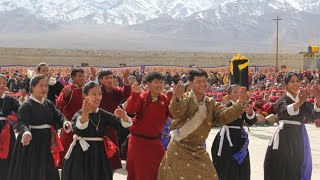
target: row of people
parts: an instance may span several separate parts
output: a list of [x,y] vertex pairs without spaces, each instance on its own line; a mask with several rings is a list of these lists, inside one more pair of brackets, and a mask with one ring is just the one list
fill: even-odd
[[[73,97],[79,102],[71,102],[72,87],[65,87],[58,99],[63,99],[62,110],[68,105],[80,107],[74,113],[71,123],[63,116],[53,103],[48,100],[49,85],[46,76],[40,75],[35,76],[31,82],[32,95],[19,109],[18,116],[20,132],[14,147],[10,145],[7,151],[13,153],[4,161],[10,164],[9,179],[58,179],[57,172],[58,159],[55,155],[63,149],[55,132],[58,127],[63,127],[66,134],[72,129],[74,134],[71,139],[70,147],[64,148],[66,152],[62,175],[62,179],[112,179],[113,168],[109,165],[109,159],[115,152],[116,148],[105,136],[107,127],[119,128],[119,124],[130,128],[127,163],[128,179],[191,179],[195,178],[212,179],[226,179],[230,176],[234,179],[250,179],[250,170],[247,135],[242,127],[244,121],[251,125],[255,120],[254,112],[250,106],[246,106],[247,96],[246,89],[236,86],[231,86],[230,93],[230,107],[223,107],[211,98],[205,96],[208,74],[200,69],[190,71],[189,76],[191,91],[185,94],[185,87],[180,83],[175,87],[172,99],[162,94],[164,85],[164,77],[159,73],[150,73],[146,78],[150,91],[142,92],[137,83],[133,85],[131,94],[124,107],[129,114],[136,114],[131,120],[122,109],[116,108],[114,114],[123,120],[118,119],[113,115],[104,111],[100,108],[103,97],[103,90],[98,83],[90,82],[84,86],[78,86],[86,100],[82,103],[79,94]],[[266,156],[265,165],[265,179],[285,178],[296,179],[303,175],[307,179],[311,176],[310,157],[310,146],[308,151],[302,148],[308,146],[308,139],[301,118],[305,115],[319,116],[318,104],[307,103],[305,98],[309,96],[307,90],[298,94],[300,83],[298,74],[289,73],[285,81],[287,88],[287,95],[279,99],[277,103],[277,110],[282,121],[279,130],[286,126],[281,133],[276,134],[270,143]],[[171,115],[173,119],[171,130],[173,135],[166,153],[159,139],[165,120]],[[204,142],[214,124],[224,125],[215,140],[212,148],[213,164],[205,149]],[[291,145],[292,150],[286,145],[290,133],[298,134],[300,141]],[[318,87],[313,87],[313,93],[316,99],[320,98]],[[279,164],[290,164],[287,169],[279,167],[274,163],[276,159]],[[241,167],[232,173],[226,167]],[[285,153],[293,156],[289,159],[282,157]],[[74,80],[76,84],[76,77],[83,72],[75,72]],[[307,163],[304,167],[306,171],[300,170],[303,162]],[[98,171],[89,171],[94,167]],[[8,105],[3,102],[2,108]],[[286,141],[279,141],[280,137]],[[287,152],[294,151],[293,155]],[[7,113],[2,118],[6,119]],[[103,153],[97,156],[97,152]],[[297,173],[291,173],[292,169]],[[19,103],[15,102],[17,108]],[[5,78],[1,78],[5,83]],[[101,159],[106,159],[104,163]]]
[[[58,82],[51,78],[49,80],[48,76],[49,68],[47,64],[41,62],[36,69],[38,74],[43,74],[48,82],[48,92],[45,93],[45,98],[49,100],[53,105],[56,100],[57,105],[57,109],[61,110],[63,115],[65,115],[68,121],[70,121],[76,112],[81,109],[84,79],[83,77],[84,71],[81,69],[73,69],[71,75],[74,83],[61,89]],[[113,88],[110,84],[112,73],[111,71],[105,71],[104,73],[102,72],[98,75],[102,75],[99,79],[104,83],[100,88],[103,93],[104,103],[101,103],[102,108],[112,112],[117,108],[117,104],[127,97],[121,97],[126,95],[128,97],[130,94],[131,89],[129,85],[126,86],[129,88],[122,90]],[[72,141],[73,135],[71,131],[69,135],[66,130],[62,130],[60,136],[59,140],[61,139],[63,145],[58,152],[60,152],[60,156],[58,156],[63,158],[65,153],[68,149]],[[119,156],[119,152],[118,149],[114,156],[111,157],[115,159],[112,161],[112,171],[118,168],[121,168],[121,162]],[[55,164],[58,166],[62,167],[62,161],[59,162],[59,158],[55,158],[58,157],[53,155]],[[25,132],[21,129],[20,120],[20,116],[19,119],[19,123],[17,127],[20,132]],[[3,169],[8,169],[10,160],[8,157],[6,161],[7,167]],[[116,134],[110,136],[116,138],[113,142],[117,143],[117,138]],[[2,91],[5,92],[5,84]],[[32,93],[29,99],[33,98]],[[4,77],[2,82],[6,82]],[[116,101],[112,105],[111,101]],[[110,131],[106,129],[106,130],[110,135]],[[5,114],[3,119],[7,119],[4,117],[8,114]],[[11,139],[15,138],[13,135]],[[41,109],[37,110],[41,112]],[[15,146],[9,146],[12,148]]]

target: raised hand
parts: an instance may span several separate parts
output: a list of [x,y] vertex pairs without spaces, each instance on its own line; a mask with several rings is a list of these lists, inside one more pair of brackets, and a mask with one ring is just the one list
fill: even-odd
[[183,83],[184,82],[179,81],[181,82],[178,82],[178,83],[173,89],[174,96],[177,98],[181,98],[185,92],[185,87]]
[[90,72],[91,76],[97,77],[96,76],[96,69],[94,67],[90,67]]
[[167,90],[167,94],[169,92],[173,93],[174,92],[174,88],[177,86],[174,84]]
[[97,76],[97,72],[95,68],[94,67],[90,67],[90,79],[91,81],[95,81],[95,80]]
[[119,118],[120,118],[125,121],[127,122],[128,120],[126,111],[122,109],[118,106],[116,110],[115,108],[114,115]]
[[24,102],[26,100],[26,96],[27,94],[25,90],[26,89],[20,89],[19,92],[20,92],[20,96],[19,100],[20,102]]
[[66,86],[64,90],[64,99],[70,98],[68,97],[71,95],[72,89],[68,86]]
[[300,89],[299,96],[299,101],[303,104],[308,98],[310,94],[310,93],[311,92],[306,89],[302,89],[301,91]]
[[311,88],[311,92],[317,100],[320,100],[320,91],[318,85],[313,85],[312,90]]
[[22,98],[24,99],[26,96],[26,90],[24,89],[20,89],[19,91]]
[[32,139],[31,135],[27,134],[24,134],[22,138],[21,144],[22,142],[23,146],[29,145],[31,140],[32,140]]
[[137,82],[133,84],[131,88],[132,92],[136,93],[140,93],[141,92],[141,88],[140,88],[138,83]]
[[248,98],[247,90],[246,87],[241,87],[240,89],[240,93],[238,102],[242,104],[246,102]]
[[130,72],[128,69],[125,69],[124,73],[123,74],[123,79],[124,83],[129,84],[129,78],[128,80]]
[[86,97],[83,102],[82,107],[82,114],[87,114],[91,113],[92,107],[92,105],[88,97]]
[[245,107],[245,111],[248,115],[252,115],[253,113],[253,108],[251,104],[248,104],[246,108]]

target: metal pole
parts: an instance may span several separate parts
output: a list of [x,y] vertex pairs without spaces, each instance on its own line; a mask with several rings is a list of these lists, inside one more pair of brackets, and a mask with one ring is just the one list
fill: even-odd
[[276,50],[276,72],[278,72],[278,27],[279,23],[278,16],[277,17],[277,37]]
[[277,21],[277,30],[276,45],[276,71],[277,73],[279,69],[278,68],[278,32],[279,20],[283,20],[278,18],[280,17],[278,16],[277,15],[277,19],[272,19]]

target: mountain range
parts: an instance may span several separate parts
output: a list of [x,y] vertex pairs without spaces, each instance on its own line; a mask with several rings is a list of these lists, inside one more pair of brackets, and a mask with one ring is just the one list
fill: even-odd
[[[279,23],[279,43],[280,51],[294,53],[305,50],[307,45],[320,44],[320,0],[0,0],[0,46],[37,47],[62,48],[144,50],[195,51],[242,52],[274,52],[276,39],[276,21],[272,20],[278,16],[282,19]],[[105,45],[106,43],[112,40],[112,44]]]

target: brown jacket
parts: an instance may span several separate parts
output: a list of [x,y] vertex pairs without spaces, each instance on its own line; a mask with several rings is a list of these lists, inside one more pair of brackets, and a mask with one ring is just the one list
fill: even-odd
[[[207,115],[205,121],[210,122],[214,125],[222,125],[230,123],[237,119],[244,111],[245,107],[241,103],[237,103],[230,107],[225,107],[220,103],[216,102],[213,98],[205,96],[204,103],[206,103],[207,109]],[[169,106],[169,110],[173,118],[173,122],[171,126],[171,130],[179,128],[183,126],[189,118],[193,117],[198,110],[198,106],[196,104],[196,99],[194,93],[190,92],[185,93],[180,101],[178,101],[173,97],[171,101]]]

